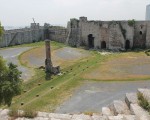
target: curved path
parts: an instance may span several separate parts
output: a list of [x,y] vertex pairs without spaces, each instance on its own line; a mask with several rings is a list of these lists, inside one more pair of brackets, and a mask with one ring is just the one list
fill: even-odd
[[22,53],[32,48],[30,47],[20,47],[22,48],[18,47],[20,48],[15,48],[1,49],[0,52],[0,56],[2,56],[7,62],[8,63],[12,62],[13,63],[17,65],[18,65],[18,69],[22,72],[22,76],[20,77],[24,80],[27,80],[31,78],[32,74],[31,76],[31,71],[27,68],[20,65],[19,63],[18,56]]
[[75,92],[72,97],[59,107],[57,108],[55,112],[58,113],[71,113],[90,112],[101,112],[101,108],[108,105],[114,101],[112,100],[124,99],[125,93],[132,92],[136,92],[138,88],[150,88],[150,81],[128,81],[126,82],[87,82],[78,89]]

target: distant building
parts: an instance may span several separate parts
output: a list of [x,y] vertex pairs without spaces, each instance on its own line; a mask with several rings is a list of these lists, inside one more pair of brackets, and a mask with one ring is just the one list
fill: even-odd
[[150,3],[148,6],[147,4],[146,11],[146,20],[150,20]]

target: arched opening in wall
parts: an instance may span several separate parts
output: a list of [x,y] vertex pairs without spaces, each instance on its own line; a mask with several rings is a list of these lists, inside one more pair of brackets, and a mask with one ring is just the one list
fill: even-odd
[[88,37],[88,47],[90,48],[94,48],[94,38],[92,34],[89,34]]
[[125,50],[130,49],[130,41],[128,40],[126,40],[125,49],[127,49]]
[[106,49],[106,43],[107,42],[103,41],[101,43],[101,49]]
[[141,36],[143,34],[141,30],[140,33]]

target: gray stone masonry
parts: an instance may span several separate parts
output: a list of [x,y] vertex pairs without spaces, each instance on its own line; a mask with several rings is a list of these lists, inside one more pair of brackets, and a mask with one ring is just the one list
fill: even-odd
[[126,49],[139,48],[150,48],[150,21],[133,21],[135,20],[127,21],[91,21],[87,20],[87,17],[81,17],[78,19],[71,19],[68,23],[68,28],[67,26],[68,32],[68,36],[66,42],[66,43],[72,46],[78,47],[79,46],[86,46],[87,48],[102,49],[117,49],[122,50]]

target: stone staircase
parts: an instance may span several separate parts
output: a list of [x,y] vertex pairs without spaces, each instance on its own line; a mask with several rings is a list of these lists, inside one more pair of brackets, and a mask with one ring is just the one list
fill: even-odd
[[[38,112],[37,117],[33,119],[23,118],[18,118],[15,120],[150,120],[150,113],[149,113],[143,109],[143,108],[138,105],[138,101],[137,94],[138,93],[142,94],[145,99],[150,102],[150,89],[138,89],[137,93],[126,93],[124,101],[118,100],[113,101],[113,103],[106,107],[103,107],[102,109],[102,113],[98,114],[89,115],[81,114],[60,114],[52,113]],[[9,110],[5,109],[4,110],[0,110],[0,120],[11,120],[8,115]]]

